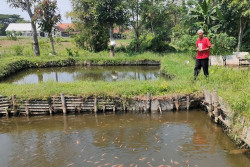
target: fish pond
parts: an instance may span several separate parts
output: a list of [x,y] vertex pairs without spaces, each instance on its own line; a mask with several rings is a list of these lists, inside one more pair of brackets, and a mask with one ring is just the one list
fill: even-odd
[[8,77],[3,81],[4,83],[23,84],[35,84],[41,82],[46,82],[50,81],[59,82],[64,82],[85,81],[87,80],[92,81],[103,81],[112,82],[126,80],[138,80],[142,81],[149,80],[156,80],[160,78],[166,79],[166,77],[161,74],[160,70],[160,66],[72,66],[68,67],[63,67],[45,68],[29,69],[21,71],[12,75]]
[[82,115],[27,117],[12,118],[0,118],[0,166],[23,167],[39,166],[66,167],[72,166],[83,167],[140,167],[162,167],[167,166],[178,167],[209,167],[213,166],[220,167],[249,167],[250,161],[249,155],[239,154],[232,154],[232,151],[237,149],[231,140],[223,133],[221,128],[211,122],[205,112],[196,110],[188,112],[187,111],[177,112],[166,112],[161,115],[157,114],[122,113],[120,114],[86,114]]

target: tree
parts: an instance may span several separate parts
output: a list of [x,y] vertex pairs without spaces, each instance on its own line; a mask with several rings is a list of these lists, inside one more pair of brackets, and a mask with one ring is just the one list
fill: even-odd
[[201,28],[202,29],[207,33],[209,32],[212,33],[216,33],[217,31],[221,26],[220,21],[223,19],[222,16],[221,12],[218,5],[213,2],[213,3],[209,0],[199,0],[198,2],[194,1],[190,5],[188,13],[184,18],[184,19],[186,23],[187,24],[192,26],[189,26],[191,34],[195,34],[197,30],[197,29]]
[[108,49],[108,44],[109,36],[108,29],[98,22],[93,12],[95,8],[95,5],[94,0],[92,4],[90,0],[71,0],[71,2],[73,9],[73,10],[67,15],[71,17],[75,27],[79,32],[79,34],[75,36],[75,41],[77,45],[78,46],[91,51],[97,52]]
[[[106,36],[105,33],[108,29],[109,31],[110,44],[113,40],[113,29],[114,25],[123,25],[126,21],[127,17],[126,16],[126,10],[125,5],[123,0],[71,0],[73,8],[73,12],[69,15],[75,19],[79,26],[80,24],[84,25],[84,27],[83,32],[85,29],[92,33],[92,35],[97,35],[92,32],[95,31],[99,31],[100,33],[101,34],[97,37],[102,40],[98,42],[106,41],[105,40]],[[114,49],[112,46],[110,50],[111,51],[111,55],[113,58],[114,54]],[[93,28],[90,31],[89,28]],[[94,40],[91,41],[94,42]],[[98,44],[101,45],[103,44]]]
[[237,51],[239,52],[241,49],[243,36],[245,29],[246,31],[249,24],[250,18],[250,0],[223,0],[223,1],[228,3],[230,8],[234,11],[233,12],[237,17],[238,15],[238,27],[239,25],[238,40]]
[[[95,12],[95,17],[97,18],[97,22],[105,27],[109,29],[110,39],[110,44],[112,45],[113,39],[113,31],[114,25],[122,25],[127,22],[127,17],[126,8],[125,4],[123,0],[98,0],[96,3],[94,10]],[[110,52],[110,56],[113,57],[114,57],[114,48],[115,47],[111,46]]]
[[12,15],[0,14],[0,34],[1,36],[5,36],[6,34],[5,29],[6,31],[6,29],[10,23],[15,23],[20,22],[18,23],[28,22],[26,21],[22,18],[21,19],[20,15],[14,15],[16,14]]
[[33,50],[35,55],[38,56],[40,55],[39,42],[38,44],[37,30],[35,22],[35,20],[33,19],[35,7],[38,1],[40,0],[7,0],[7,3],[9,3],[11,7],[16,8],[20,8],[24,11],[27,11],[29,16],[31,20],[32,33],[33,41]]
[[37,20],[40,27],[43,32],[47,32],[50,39],[51,44],[52,48],[52,51],[54,55],[56,54],[54,46],[54,43],[52,31],[53,31],[55,26],[61,19],[61,15],[56,13],[58,12],[57,4],[57,0],[42,0],[42,2],[41,2],[36,6],[35,11],[34,19]]

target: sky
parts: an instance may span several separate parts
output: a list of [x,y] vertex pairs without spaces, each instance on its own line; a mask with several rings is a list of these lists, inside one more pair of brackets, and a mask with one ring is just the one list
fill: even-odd
[[[26,11],[22,11],[21,9],[10,8],[9,5],[8,3],[7,5],[7,0],[0,0],[0,14],[17,14],[19,15],[26,20],[30,20],[28,15]],[[71,23],[71,20],[66,18],[66,13],[71,11],[72,9],[71,5],[70,0],[57,0],[58,4],[58,6],[60,13],[62,17],[62,23]]]

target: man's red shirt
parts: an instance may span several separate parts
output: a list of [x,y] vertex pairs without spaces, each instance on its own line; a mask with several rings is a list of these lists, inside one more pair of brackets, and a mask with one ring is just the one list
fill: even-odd
[[[196,43],[196,47],[202,49],[210,48],[211,46],[211,44],[208,38],[204,37],[202,39],[198,38]],[[210,51],[208,50],[200,52],[198,50],[197,55],[197,59],[205,59],[209,57],[210,53]]]

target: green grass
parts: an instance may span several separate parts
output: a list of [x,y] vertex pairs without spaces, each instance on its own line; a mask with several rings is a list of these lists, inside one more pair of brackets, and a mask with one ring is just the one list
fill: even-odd
[[[219,95],[229,103],[234,111],[241,114],[250,117],[250,69],[237,69],[225,67],[218,67],[216,66],[210,67],[210,76],[208,79],[203,76],[202,70],[196,81],[193,81],[193,70],[195,62],[190,56],[173,55],[165,56],[162,62],[162,70],[171,75],[175,76],[173,80],[168,83],[170,88],[179,92],[192,92],[201,91],[203,87],[212,91],[215,87],[217,90]],[[189,64],[185,64],[185,60],[189,60],[190,62]]]
[[[4,48],[5,54],[0,57],[0,79],[24,68],[37,67],[60,66],[64,66],[77,64],[80,65],[88,62],[99,65],[116,65],[130,63],[136,64],[148,60],[161,62],[161,71],[173,77],[173,79],[169,81],[130,81],[112,82],[108,83],[103,81],[96,82],[86,81],[82,81],[70,83],[57,83],[49,82],[37,84],[16,85],[12,84],[0,84],[0,94],[10,96],[14,94],[18,97],[31,99],[38,98],[46,98],[53,95],[58,95],[61,93],[86,96],[96,95],[101,96],[122,96],[129,97],[146,95],[147,92],[151,92],[155,96],[159,96],[163,95],[170,96],[176,93],[183,94],[197,93],[202,93],[202,87],[212,90],[215,87],[218,91],[218,95],[222,97],[230,103],[232,109],[237,113],[250,117],[250,83],[249,70],[227,68],[223,67],[210,67],[210,79],[206,79],[202,73],[199,76],[196,81],[193,81],[193,70],[195,62],[191,55],[181,53],[160,55],[149,52],[138,54],[116,53],[115,57],[111,58],[108,51],[94,53],[78,49],[72,44],[69,43],[70,39],[68,39],[63,42],[56,44],[58,55],[49,55],[50,51],[50,44],[44,39],[40,39],[45,41],[41,50],[41,57],[33,57],[31,48],[27,47],[24,48],[24,54],[18,56],[13,53],[12,46],[8,46],[0,47],[0,55]],[[70,57],[65,49],[66,47],[71,49],[74,55],[76,50],[80,56]],[[29,42],[27,39],[27,43],[22,44],[25,46],[29,46]],[[124,39],[124,43],[129,42]],[[190,61],[187,65],[186,60]]]

